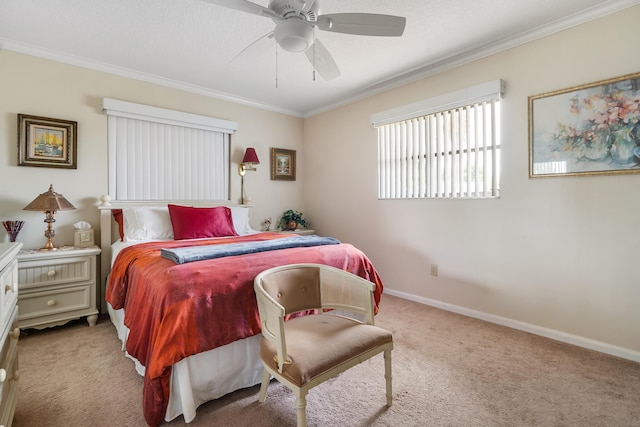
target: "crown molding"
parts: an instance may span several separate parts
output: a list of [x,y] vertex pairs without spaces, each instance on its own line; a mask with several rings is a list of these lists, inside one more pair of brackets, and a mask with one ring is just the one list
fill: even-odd
[[303,117],[307,118],[369,97],[413,82],[472,62],[492,55],[557,33],[640,4],[640,0],[612,0],[575,14],[561,20],[553,21],[529,31],[512,36],[499,42],[475,46],[410,70],[399,73],[350,93],[347,98],[343,98],[334,103],[304,112]]
[[115,75],[117,76],[154,84],[179,90],[204,96],[236,103],[252,107],[298,117],[302,117],[302,113],[240,97],[230,94],[162,77],[88,59],[43,48],[7,40],[0,39],[0,51],[5,50],[36,57],[83,68]]

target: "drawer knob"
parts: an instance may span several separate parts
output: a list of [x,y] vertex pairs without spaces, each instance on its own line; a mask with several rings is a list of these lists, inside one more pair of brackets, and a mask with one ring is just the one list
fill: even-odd
[[0,383],[4,383],[5,379],[6,381],[7,374],[5,369],[0,369]]
[[10,337],[15,339],[19,338],[21,332],[19,328],[15,328],[14,330],[9,333]]
[[56,271],[54,270],[49,270],[47,273],[48,276],[51,277],[55,276],[56,275]]
[[48,306],[52,306],[56,305],[56,301],[54,300],[49,300],[47,303]]

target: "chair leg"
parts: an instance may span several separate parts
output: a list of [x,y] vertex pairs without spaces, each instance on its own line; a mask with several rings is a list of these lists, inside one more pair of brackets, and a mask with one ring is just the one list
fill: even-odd
[[387,406],[392,406],[392,375],[391,354],[391,350],[384,350],[385,370],[386,388]]
[[270,380],[270,373],[265,369],[263,369],[262,381],[260,391],[259,398],[259,402],[263,404],[266,398],[267,390]]
[[296,403],[297,423],[297,427],[307,427],[306,418],[306,392],[301,392],[299,389],[297,394],[296,392]]

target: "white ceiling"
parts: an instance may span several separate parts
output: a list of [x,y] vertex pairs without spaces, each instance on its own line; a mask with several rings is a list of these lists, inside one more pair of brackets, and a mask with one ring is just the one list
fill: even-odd
[[[0,0],[0,48],[38,56],[257,106],[298,116],[305,117],[364,96],[549,34],[640,3],[640,0],[368,0],[320,0],[320,13],[366,12],[403,16],[407,18],[405,33],[399,38],[357,36],[320,31],[317,36],[332,54],[342,73],[340,77],[326,82],[318,76],[314,82],[312,68],[303,53],[290,53],[278,48],[276,88],[276,45],[260,56],[229,65],[230,61],[247,46],[274,28],[272,19],[220,7],[201,0]],[[258,4],[266,7],[269,0],[254,0]]]

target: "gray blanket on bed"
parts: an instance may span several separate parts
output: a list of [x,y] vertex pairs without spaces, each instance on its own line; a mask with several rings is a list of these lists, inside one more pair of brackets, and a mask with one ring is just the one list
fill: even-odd
[[315,235],[307,236],[295,236],[271,240],[236,243],[198,246],[175,248],[170,249],[166,248],[161,248],[161,256],[173,261],[178,264],[210,259],[254,253],[282,249],[337,244],[341,243],[337,239],[329,237],[322,237]]

